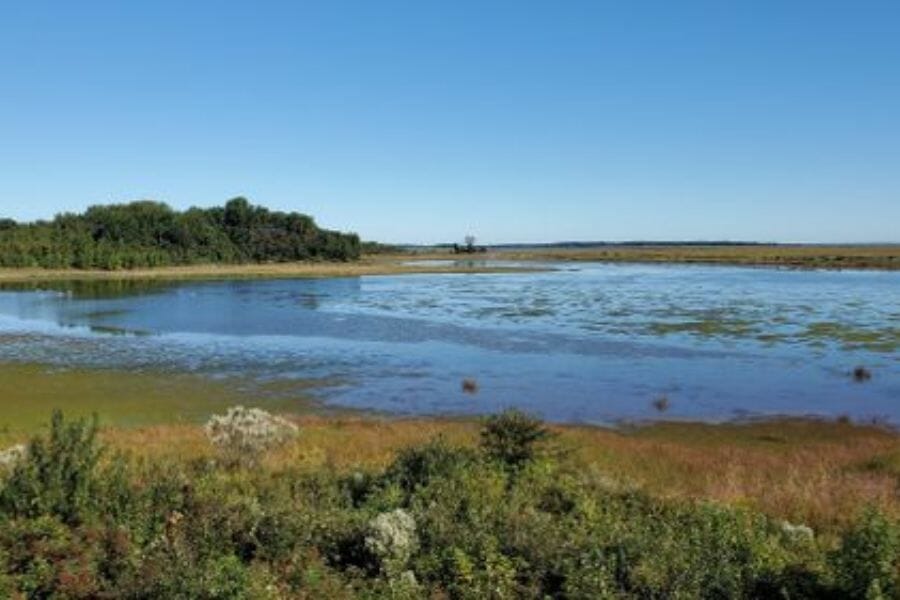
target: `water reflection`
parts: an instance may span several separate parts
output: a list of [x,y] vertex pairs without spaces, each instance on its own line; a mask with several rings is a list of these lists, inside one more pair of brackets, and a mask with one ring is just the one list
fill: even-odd
[[177,285],[175,282],[156,279],[126,279],[114,280],[99,279],[95,280],[63,280],[44,282],[0,282],[0,291],[35,292],[51,292],[77,299],[103,299],[154,293],[162,293]]

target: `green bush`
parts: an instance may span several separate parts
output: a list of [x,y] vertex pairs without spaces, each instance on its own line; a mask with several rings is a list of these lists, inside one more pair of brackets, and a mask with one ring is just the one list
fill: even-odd
[[395,460],[388,468],[383,479],[385,483],[398,485],[406,494],[413,494],[417,489],[425,487],[434,480],[446,478],[459,471],[474,467],[477,460],[477,455],[469,449],[450,446],[443,439],[439,438],[420,446],[401,450]]
[[29,443],[26,458],[16,464],[10,477],[0,492],[0,510],[8,515],[34,517],[42,515],[54,515],[67,524],[79,524],[96,506],[100,484],[96,474],[96,467],[102,451],[96,443],[97,422],[95,417],[91,423],[84,420],[66,423],[61,412],[57,411],[53,415],[48,438],[36,437]]
[[481,433],[481,447],[489,459],[495,460],[513,469],[518,469],[538,456],[544,443],[551,437],[551,433],[540,420],[515,409],[509,409],[499,414],[488,417]]
[[837,586],[841,593],[847,598],[873,599],[878,598],[900,598],[900,524],[891,522],[883,515],[873,510],[868,510],[860,521],[844,535],[840,547],[832,556]]

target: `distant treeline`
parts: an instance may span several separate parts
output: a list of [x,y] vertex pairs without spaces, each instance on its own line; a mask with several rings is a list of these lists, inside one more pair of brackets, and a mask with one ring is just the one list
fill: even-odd
[[688,247],[697,246],[752,246],[767,245],[761,242],[747,241],[713,240],[707,241],[669,241],[636,240],[632,241],[615,242],[593,241],[569,241],[545,243],[521,244],[498,244],[491,247],[498,248],[538,248],[542,249],[565,248],[577,248],[614,247],[623,246],[627,247],[656,246]]
[[209,263],[281,262],[316,259],[345,261],[359,258],[361,246],[358,235],[320,229],[311,217],[303,214],[278,212],[250,204],[245,198],[234,198],[223,207],[193,208],[180,212],[162,203],[147,201],[92,207],[82,214],[60,214],[52,220],[20,224],[10,219],[0,219],[0,267],[14,267],[104,269],[108,270]]

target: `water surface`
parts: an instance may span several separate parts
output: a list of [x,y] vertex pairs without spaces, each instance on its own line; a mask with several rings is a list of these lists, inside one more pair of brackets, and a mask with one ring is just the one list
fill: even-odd
[[[317,391],[322,402],[406,414],[472,414],[515,405],[559,421],[603,422],[659,417],[652,402],[664,394],[670,402],[667,418],[725,419],[751,415],[844,415],[900,421],[900,272],[804,271],[718,266],[569,264],[552,271],[519,273],[411,275],[309,280],[194,282],[99,282],[5,287],[0,293],[0,360],[71,366],[199,373],[218,378],[238,375],[259,382],[317,379],[328,383]],[[874,376],[866,383],[855,383],[849,373],[864,364]],[[474,378],[480,387],[476,394],[461,393],[462,379]]]

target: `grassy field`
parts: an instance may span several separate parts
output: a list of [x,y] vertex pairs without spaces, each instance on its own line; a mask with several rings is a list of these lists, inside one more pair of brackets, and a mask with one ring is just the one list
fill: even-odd
[[541,248],[497,251],[489,254],[492,258],[519,260],[589,261],[614,262],[686,263],[779,266],[799,268],[900,270],[900,245],[861,246],[851,245],[689,245],[648,245],[644,246],[615,246],[588,248]]
[[[555,442],[580,469],[608,478],[617,486],[638,488],[658,497],[711,500],[731,505],[756,509],[770,516],[829,530],[842,527],[868,505],[878,506],[890,515],[900,516],[900,438],[896,433],[875,427],[811,420],[783,420],[755,423],[708,425],[697,423],[662,423],[625,430],[578,426],[553,426],[558,436]],[[269,468],[301,465],[311,470],[328,467],[344,473],[361,468],[382,468],[395,459],[398,450],[440,437],[457,444],[475,447],[480,423],[476,420],[434,419],[382,419],[371,417],[306,415],[294,417],[302,432],[297,442],[267,458]],[[210,457],[212,450],[199,426],[183,424],[129,429],[107,428],[103,436],[117,447],[152,457]]]
[[[201,422],[211,414],[246,400],[248,392],[241,379],[215,380],[184,374],[121,371],[96,369],[62,369],[30,364],[0,364],[0,443],[22,438],[48,422],[54,409],[60,409],[74,418],[98,414],[102,425],[125,427]],[[313,404],[307,392],[317,382],[299,382],[286,387],[282,384],[254,385],[254,393],[263,395],[270,410],[281,412],[309,412]]]
[[[714,500],[754,508],[776,517],[828,528],[842,523],[870,503],[900,517],[900,437],[896,432],[878,427],[823,420],[780,420],[716,425],[672,422],[630,427],[554,426],[558,444],[582,470],[597,472],[623,486],[635,486],[656,496]],[[73,417],[98,413],[105,438],[114,446],[152,459],[206,457],[212,452],[200,425],[210,416],[236,404],[248,404],[248,393],[237,381],[212,381],[188,375],[52,369],[33,365],[0,365],[0,442],[4,447],[23,440],[47,423],[54,407]],[[478,419],[420,419],[388,418],[344,412],[326,412],[314,403],[302,387],[273,390],[255,405],[289,416],[301,425],[302,434],[296,443],[269,457],[269,466],[304,465],[313,470],[326,466],[342,471],[384,467],[394,459],[398,450],[439,437],[468,446],[477,444]]]
[[231,265],[227,264],[203,265],[108,271],[63,269],[59,270],[31,269],[0,269],[0,283],[34,282],[68,280],[140,280],[269,279],[351,277],[370,275],[390,275],[428,273],[484,273],[528,270],[522,268],[488,267],[472,264],[416,264],[413,259],[428,258],[442,258],[446,255],[377,255],[363,258],[354,262],[311,262]]

